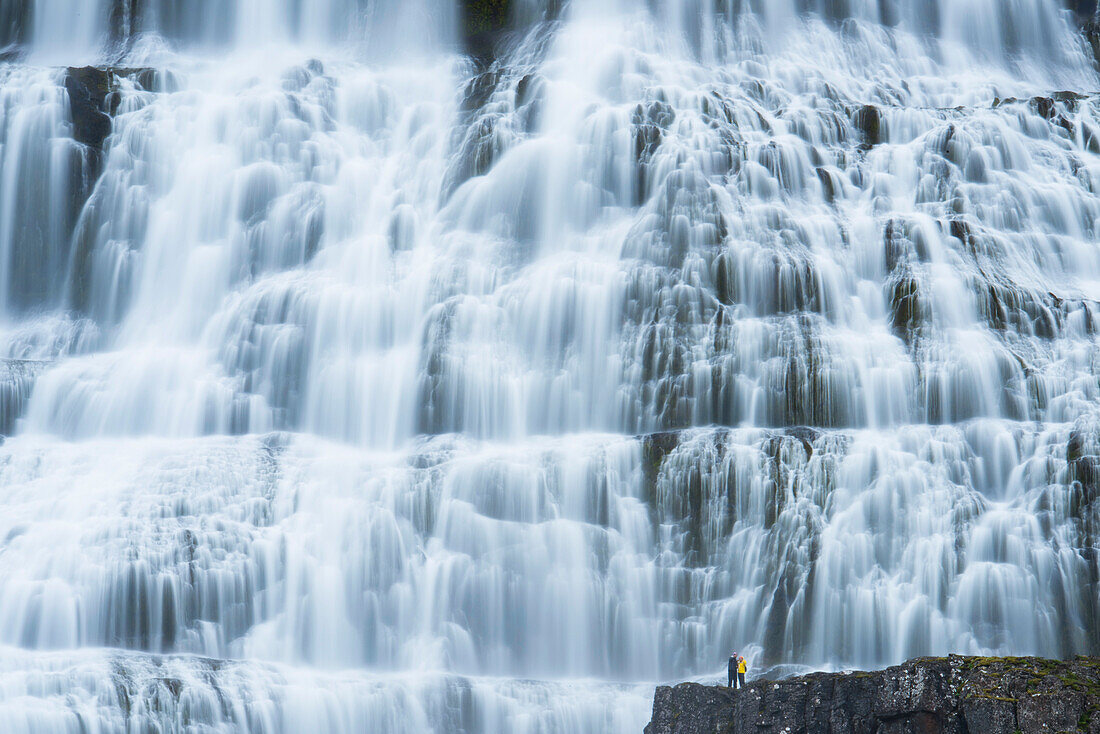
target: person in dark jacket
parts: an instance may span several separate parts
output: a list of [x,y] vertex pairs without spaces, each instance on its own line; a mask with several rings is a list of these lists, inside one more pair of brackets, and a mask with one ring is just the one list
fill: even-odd
[[739,656],[735,651],[728,660],[728,677],[727,688],[732,687],[735,680],[737,679],[738,663]]

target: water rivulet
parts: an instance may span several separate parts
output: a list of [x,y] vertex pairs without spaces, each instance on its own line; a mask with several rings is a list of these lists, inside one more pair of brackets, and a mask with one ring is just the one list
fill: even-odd
[[879,666],[923,654],[1100,654],[1100,80],[1070,11],[1054,0],[585,0],[511,3],[511,31],[464,43],[471,3],[446,0],[25,0],[0,9],[0,399],[0,730],[7,732],[640,732],[656,681],[719,675],[732,648],[761,668]]

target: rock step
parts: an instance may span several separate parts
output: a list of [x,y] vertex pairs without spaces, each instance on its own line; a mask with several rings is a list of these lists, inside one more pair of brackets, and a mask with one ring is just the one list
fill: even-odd
[[813,674],[778,681],[756,680],[740,691],[691,683],[656,688],[652,718],[644,734],[865,734],[1016,734],[1076,732],[1100,734],[1100,658],[1082,656],[1064,661],[1022,657],[995,658],[954,656],[943,658],[919,658],[881,671]]

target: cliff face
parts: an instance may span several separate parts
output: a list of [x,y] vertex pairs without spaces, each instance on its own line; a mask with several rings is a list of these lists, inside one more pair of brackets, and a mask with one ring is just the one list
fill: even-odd
[[1100,658],[1079,657],[1070,661],[1053,661],[1035,658],[984,658],[953,656],[946,658],[921,658],[882,671],[807,675],[780,681],[756,681],[739,691],[690,683],[656,689],[652,719],[644,734],[890,734],[996,734],[1074,732],[1100,733]]

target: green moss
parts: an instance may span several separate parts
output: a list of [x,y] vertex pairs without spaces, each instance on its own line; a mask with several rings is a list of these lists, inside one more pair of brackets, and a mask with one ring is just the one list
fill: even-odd
[[969,671],[997,665],[1002,665],[1014,667],[1021,667],[1037,662],[1042,663],[1046,663],[1052,668],[1056,667],[1060,664],[1054,662],[1022,657],[992,657],[975,656],[964,658],[963,668]]
[[1083,678],[1072,672],[1068,672],[1057,676],[1066,688],[1078,692],[1084,693],[1093,696],[1100,696],[1100,680],[1095,679]]
[[1049,695],[1063,690],[1083,694],[1093,700],[1100,697],[1100,675],[1092,675],[1093,671],[1100,673],[1100,659],[1080,656],[1071,662],[1029,657],[962,657],[960,668],[967,673],[975,673],[957,693],[962,693],[964,697],[1012,701],[1004,696],[1007,692],[1003,687],[1021,685],[1028,695]]
[[983,691],[982,694],[972,694],[966,697],[966,700],[992,700],[1006,702],[1015,704],[1018,700],[1015,698],[997,695],[990,691]]
[[463,4],[464,14],[463,23],[465,32],[469,37],[501,30],[506,27],[509,21],[511,12],[511,0],[465,0]]

